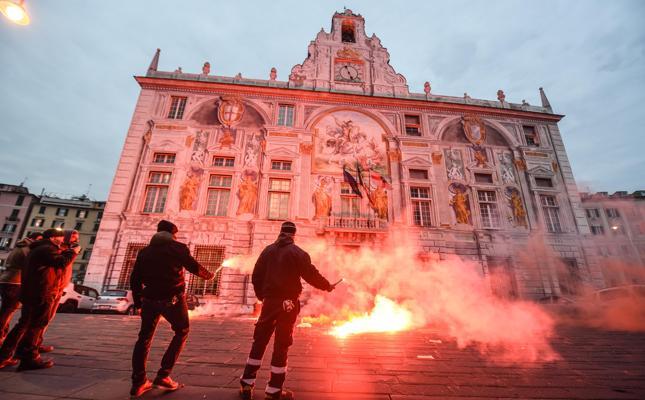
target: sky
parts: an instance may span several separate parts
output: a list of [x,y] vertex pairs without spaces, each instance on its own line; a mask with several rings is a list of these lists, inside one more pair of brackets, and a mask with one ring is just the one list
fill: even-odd
[[503,89],[509,102],[540,105],[538,87],[543,87],[556,113],[566,115],[559,125],[578,185],[588,191],[645,190],[645,137],[643,123],[645,114],[645,0],[480,1],[270,1],[211,1],[121,0],[101,1],[73,0],[59,1],[25,0],[32,22],[25,28],[0,19],[0,182],[26,185],[32,193],[44,192],[61,196],[88,194],[93,199],[106,200],[140,89],[132,76],[145,74],[156,48],[161,48],[159,70],[172,71],[181,66],[184,72],[198,73],[204,61],[211,62],[211,74],[266,79],[272,66],[278,68],[278,80],[286,80],[292,66],[305,60],[308,44],[322,27],[329,33],[333,13],[346,7],[364,16],[368,36],[375,32],[390,53],[392,66],[406,77],[411,92],[422,93],[424,81],[431,81],[433,93],[495,100],[497,89]]

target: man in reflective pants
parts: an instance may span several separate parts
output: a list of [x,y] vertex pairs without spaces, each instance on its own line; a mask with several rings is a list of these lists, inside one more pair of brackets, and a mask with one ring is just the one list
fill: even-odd
[[240,397],[245,400],[253,399],[253,394],[257,373],[260,368],[263,356],[271,337],[275,331],[274,348],[271,361],[271,376],[265,391],[266,399],[272,400],[294,399],[293,392],[282,389],[286,376],[288,350],[293,342],[293,331],[300,309],[299,296],[302,290],[301,278],[316,288],[330,292],[335,288],[318,271],[312,263],[309,255],[295,244],[293,238],[296,232],[296,225],[291,222],[284,222],[277,240],[263,250],[256,263],[252,277],[252,281],[256,296],[263,303],[262,310],[254,331],[254,341],[241,380]]

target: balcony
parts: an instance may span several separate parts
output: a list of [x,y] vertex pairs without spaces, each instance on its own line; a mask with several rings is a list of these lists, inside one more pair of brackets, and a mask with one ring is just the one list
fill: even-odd
[[19,222],[20,220],[21,219],[16,216],[7,216],[5,219],[5,221],[14,222]]
[[359,217],[334,215],[329,217],[324,229],[328,230],[349,231],[387,231],[388,227],[388,221],[382,219],[366,217]]

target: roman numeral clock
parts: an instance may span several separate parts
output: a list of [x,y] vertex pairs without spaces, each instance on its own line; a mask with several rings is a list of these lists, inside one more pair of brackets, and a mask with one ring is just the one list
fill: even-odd
[[363,74],[362,65],[356,63],[346,62],[337,62],[335,65],[335,80],[342,82],[352,82],[359,83],[363,82]]

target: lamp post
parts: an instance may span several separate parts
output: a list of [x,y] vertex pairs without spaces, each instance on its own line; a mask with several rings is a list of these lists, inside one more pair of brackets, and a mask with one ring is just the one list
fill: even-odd
[[20,2],[16,3],[10,0],[0,0],[0,12],[6,17],[13,22],[19,25],[27,25],[31,22],[28,14],[24,6],[24,0],[20,0]]

